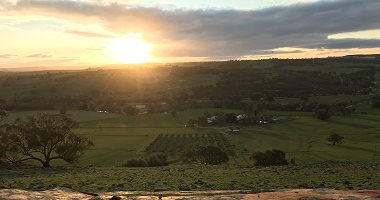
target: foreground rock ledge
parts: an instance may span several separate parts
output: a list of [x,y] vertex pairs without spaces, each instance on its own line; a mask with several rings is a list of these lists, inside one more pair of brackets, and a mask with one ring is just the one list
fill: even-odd
[[15,189],[0,189],[0,200],[13,200],[46,199],[52,200],[53,199],[58,199],[62,200],[67,199],[107,200],[113,198],[120,197],[120,199],[130,199],[153,200],[158,199],[169,200],[192,200],[203,199],[212,200],[221,199],[226,200],[245,199],[249,200],[254,199],[306,199],[310,200],[327,199],[380,199],[380,190],[344,190],[322,189],[302,189],[282,190],[271,192],[266,192],[254,193],[251,191],[200,191],[178,192],[172,192],[168,191],[164,192],[150,192],[136,191],[138,192],[121,191],[102,193],[85,193],[77,192],[64,188],[56,188],[56,189],[41,191],[30,191]]

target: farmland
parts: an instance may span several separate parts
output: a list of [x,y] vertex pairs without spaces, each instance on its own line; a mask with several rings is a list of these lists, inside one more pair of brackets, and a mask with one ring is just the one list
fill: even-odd
[[[327,122],[321,121],[311,116],[311,112],[298,115],[298,119],[271,124],[250,126],[239,126],[242,132],[235,134],[226,134],[222,132],[231,126],[236,128],[236,124],[227,124],[223,126],[195,127],[185,127],[187,120],[193,115],[200,114],[207,110],[200,110],[179,112],[176,117],[163,114],[130,116],[126,117],[103,113],[92,113],[97,117],[90,121],[84,121],[83,117],[90,112],[82,113],[75,111],[68,113],[81,122],[80,127],[74,130],[75,133],[88,137],[94,142],[95,146],[86,152],[81,161],[81,166],[93,165],[98,166],[120,166],[129,159],[145,157],[152,153],[164,152],[168,154],[172,160],[176,160],[181,151],[191,144],[208,144],[218,146],[230,154],[230,165],[245,166],[254,164],[248,158],[253,152],[276,148],[284,150],[287,154],[287,158],[295,157],[298,164],[308,164],[322,162],[326,160],[341,160],[353,162],[370,163],[380,161],[379,146],[379,135],[380,125],[376,122],[380,121],[379,112],[364,106],[348,116],[338,116]],[[344,136],[343,144],[336,146],[329,144],[326,139],[332,130]],[[24,117],[31,112],[17,114]],[[280,115],[292,113],[275,112]],[[64,164],[57,161],[56,165]],[[360,114],[365,111],[368,114]],[[235,109],[230,112],[237,112]]]
[[[93,140],[95,144],[93,150],[88,151],[83,159],[83,164],[92,164],[104,166],[120,165],[128,159],[135,157],[143,157],[142,148],[147,145],[148,149],[146,153],[152,153],[155,148],[163,148],[158,151],[167,153],[175,158],[179,152],[193,141],[203,142],[205,144],[215,144],[228,151],[232,149],[237,152],[238,165],[246,165],[244,160],[249,158],[250,153],[273,148],[279,148],[287,152],[289,158],[294,156],[299,164],[303,164],[321,162],[325,160],[336,159],[357,162],[380,162],[380,155],[376,148],[379,144],[377,142],[379,138],[378,133],[380,126],[376,122],[380,119],[378,111],[366,114],[354,114],[344,117],[337,117],[330,122],[324,122],[309,116],[301,116],[297,119],[277,124],[250,126],[241,126],[241,133],[235,134],[224,134],[220,137],[221,132],[230,126],[219,127],[197,128],[183,127],[187,120],[186,118],[182,119],[182,127],[180,127],[181,115],[187,116],[186,113],[179,113],[177,117],[173,118],[166,115],[161,116],[157,114],[157,118],[167,117],[167,123],[160,127],[155,125],[143,127],[109,128],[105,127],[101,128],[80,128],[76,130],[77,133],[84,134]],[[332,129],[345,137],[342,145],[336,146],[331,146],[326,140]],[[96,157],[101,160],[101,156],[94,156],[95,152],[103,152],[109,162],[97,162]],[[230,143],[232,148],[216,143],[223,141],[222,137]],[[115,123],[119,125],[119,121],[123,118],[115,118]],[[166,146],[160,146],[154,143],[161,143]],[[174,122],[170,128],[170,121]],[[110,123],[110,118],[105,122]],[[233,160],[230,164],[236,164]],[[146,119],[151,119],[149,115]],[[188,141],[187,145],[183,144]],[[366,137],[362,137],[364,133]]]
[[[363,65],[323,60],[316,61],[304,60],[286,60],[238,61],[180,64],[172,66],[139,69],[90,69],[78,71],[3,73],[0,79],[0,103],[7,111],[8,115],[1,123],[11,123],[16,119],[43,112],[55,114],[65,113],[80,124],[71,131],[91,140],[95,145],[85,152],[77,164],[71,165],[59,160],[52,161],[53,168],[46,171],[38,168],[21,166],[20,170],[8,169],[1,172],[1,179],[5,180],[0,186],[5,188],[44,189],[60,186],[83,191],[126,190],[152,190],[156,188],[175,190],[252,189],[258,188],[331,187],[342,189],[379,188],[378,167],[375,163],[380,163],[380,110],[374,106],[374,96],[379,92],[374,82],[378,81],[378,64]],[[229,161],[221,166],[206,166],[194,163],[185,165],[179,157],[185,149],[202,145],[216,146],[229,155]],[[268,168],[253,167],[254,163],[250,158],[254,152],[279,149],[285,152],[287,160],[294,159],[296,165]],[[169,166],[154,168],[121,168],[130,159],[145,159],[160,153],[168,155]],[[217,116],[235,116],[236,120],[201,124],[199,119]],[[321,120],[315,114],[320,105],[329,109],[329,119]],[[344,137],[341,144],[334,145],[326,140],[334,132]],[[236,118],[240,114],[250,115],[252,120],[240,121]],[[236,129],[240,131],[228,133],[227,129]],[[281,119],[267,122],[266,119]],[[137,105],[147,108],[137,109]]]

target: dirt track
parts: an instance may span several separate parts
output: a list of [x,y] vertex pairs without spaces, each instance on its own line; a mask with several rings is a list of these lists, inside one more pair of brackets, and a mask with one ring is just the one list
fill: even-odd
[[249,200],[254,199],[306,199],[310,200],[323,199],[348,199],[352,200],[359,199],[380,199],[380,190],[365,190],[361,191],[355,190],[346,191],[326,189],[296,189],[272,192],[252,193],[252,191],[207,191],[173,192],[168,191],[164,192],[132,192],[124,191],[103,193],[91,194],[87,194],[76,192],[63,188],[55,188],[57,189],[42,191],[29,191],[14,189],[4,189],[0,190],[0,200],[18,200],[50,199],[48,200],[57,199],[75,199],[104,200],[109,199],[115,196],[121,197],[121,199],[127,199],[156,200],[161,196],[163,200],[192,200],[205,199],[210,200],[219,199],[228,200],[245,199]]

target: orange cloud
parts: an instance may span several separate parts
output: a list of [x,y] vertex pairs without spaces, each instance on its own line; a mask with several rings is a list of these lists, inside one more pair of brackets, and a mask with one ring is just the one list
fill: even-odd
[[70,30],[66,30],[65,33],[73,34],[76,35],[86,37],[90,37],[107,38],[113,38],[116,36],[109,35],[107,34],[97,33],[82,31]]

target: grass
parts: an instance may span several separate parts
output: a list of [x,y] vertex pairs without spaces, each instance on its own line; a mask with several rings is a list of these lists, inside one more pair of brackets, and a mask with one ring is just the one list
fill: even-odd
[[169,114],[152,114],[144,115],[128,116],[117,118],[111,118],[103,120],[85,122],[81,123],[81,127],[101,127],[99,126],[106,127],[138,127],[161,128],[175,128],[173,127],[179,128],[184,127],[189,119],[196,119],[196,117],[200,116],[206,111],[212,114],[216,111],[222,111],[226,113],[231,112],[236,112],[239,110],[223,110],[211,108],[209,109],[199,109],[191,110],[183,112],[178,112],[174,118]]
[[193,134],[196,132],[192,129],[184,128],[135,128],[80,128],[75,130],[76,133],[87,137],[93,141],[95,146],[90,150],[86,151],[85,154],[81,160],[81,165],[83,166],[91,164],[97,166],[120,166],[128,160],[134,158],[140,158],[145,157],[144,147],[153,139],[158,135],[167,133],[174,134],[174,133],[181,134]]
[[[294,156],[299,164],[303,164],[319,162],[326,160],[341,160],[366,163],[375,162],[380,162],[379,146],[380,148],[379,138],[380,125],[376,122],[380,121],[379,111],[365,115],[361,114],[351,114],[345,117],[337,116],[333,117],[331,121],[326,122],[310,117],[305,116],[293,121],[284,122],[277,124],[273,124],[258,126],[243,127],[240,134],[230,135],[229,138],[232,143],[236,145],[239,151],[246,149],[250,153],[276,148],[284,150],[289,158]],[[333,131],[345,137],[342,144],[334,146],[326,140]]]
[[[237,134],[224,134],[239,156],[230,156],[230,165],[245,166],[253,164],[248,157],[254,152],[277,148],[286,152],[288,161],[292,156],[296,158],[296,164],[307,164],[321,162],[328,160],[340,160],[365,163],[380,162],[380,138],[379,134],[380,128],[380,110],[371,110],[368,102],[362,102],[355,112],[345,116],[332,116],[331,120],[327,122],[311,117],[311,113],[293,112],[284,112],[264,111],[263,114],[296,115],[300,118],[272,124],[245,126],[233,124],[227,124],[223,126],[210,126],[202,128],[195,128],[185,127],[186,122],[190,119],[203,114],[206,110],[201,109],[179,112],[176,117],[166,114],[160,114],[129,116],[90,112],[69,111],[73,118],[81,122],[80,128],[74,129],[75,133],[86,136],[94,142],[95,146],[86,152],[81,160],[81,166],[91,165],[108,167],[113,166],[120,166],[128,160],[134,158],[144,158],[148,156],[144,151],[158,134],[179,136],[182,138],[184,134],[188,136],[216,134],[231,126],[241,128],[241,132]],[[326,139],[333,131],[344,137],[343,144],[332,146]],[[17,116],[26,116],[37,112],[21,112],[15,113],[11,112],[8,121]],[[176,148],[175,152],[170,152],[171,160],[176,160],[180,149]],[[62,162],[53,161],[53,165],[67,165]],[[213,113],[217,109],[209,109],[206,111]],[[225,112],[234,112],[234,110],[225,110]]]
[[329,165],[270,167],[241,168],[229,165],[214,166],[192,165],[180,166],[175,166],[148,168],[96,167],[76,168],[56,168],[48,169],[34,168],[18,169],[12,168],[0,170],[0,188],[14,188],[32,190],[41,190],[62,187],[70,188],[76,191],[89,192],[115,191],[122,190],[153,191],[154,189],[161,188],[172,191],[189,190],[255,190],[297,188],[324,188],[347,189],[359,189],[363,188],[372,189],[380,189],[380,175],[378,166],[354,165],[341,166]]

